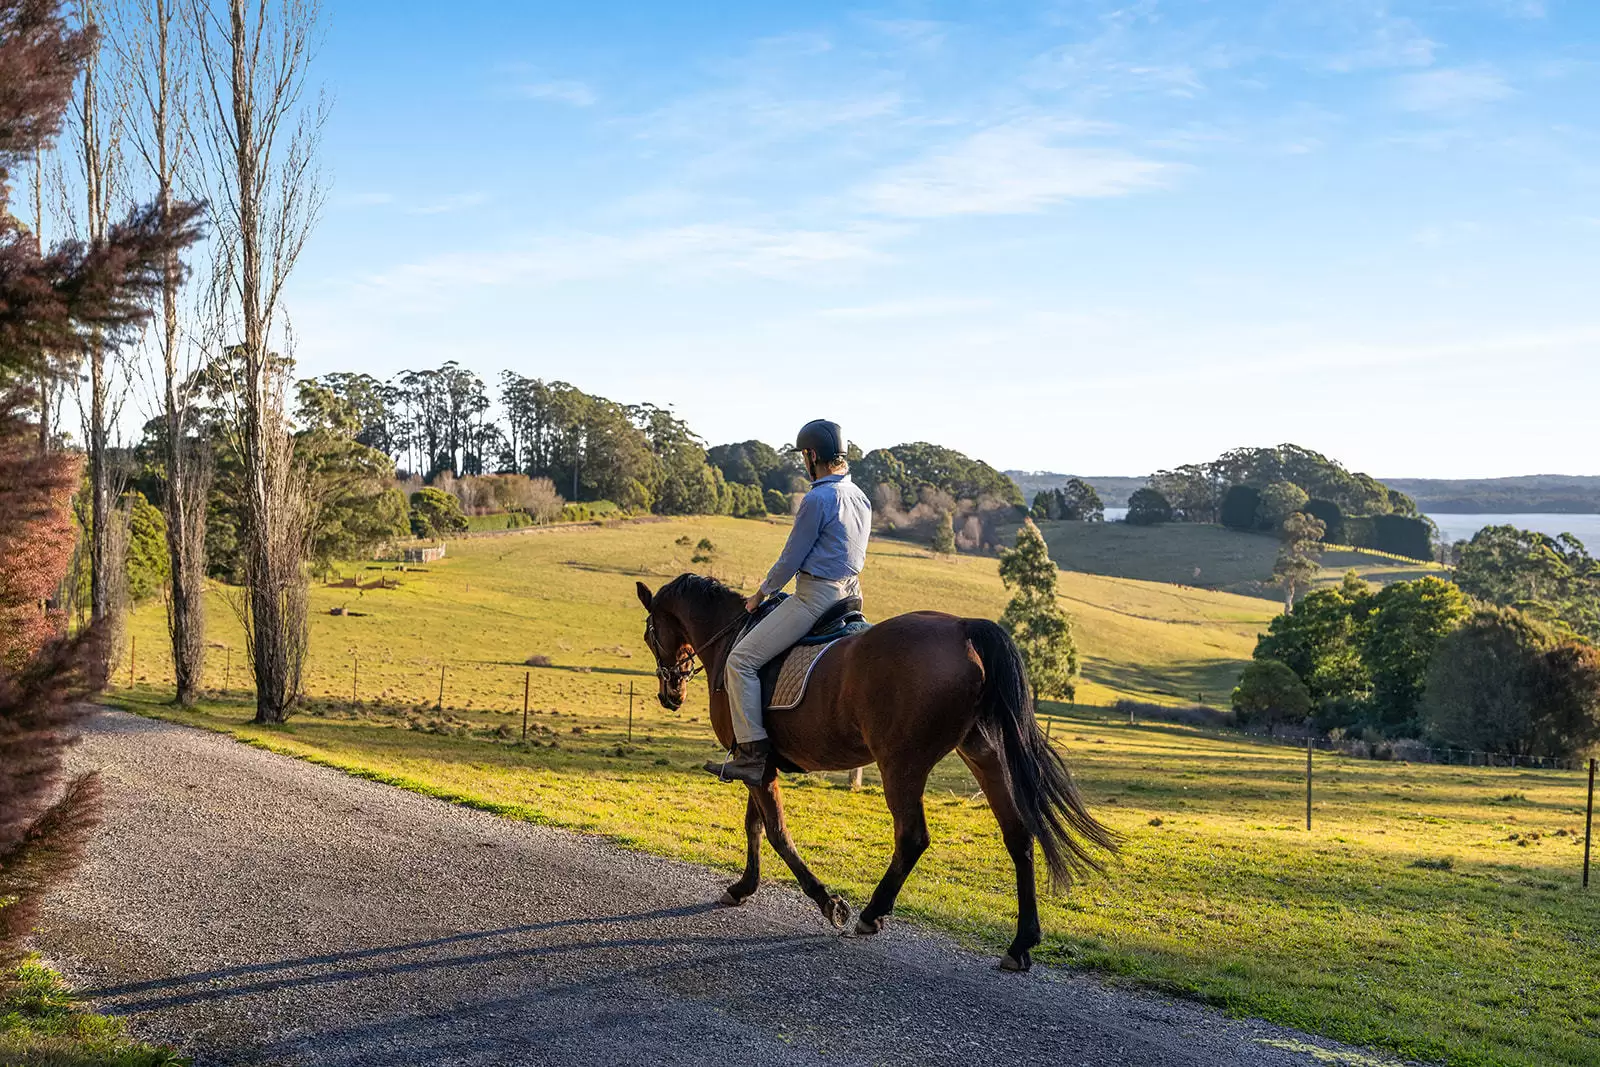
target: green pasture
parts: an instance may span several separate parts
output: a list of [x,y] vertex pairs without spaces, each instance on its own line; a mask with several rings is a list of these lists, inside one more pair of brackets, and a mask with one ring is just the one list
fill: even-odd
[[[1280,542],[1271,535],[1239,532],[1216,525],[1178,523],[1155,526],[1135,526],[1124,523],[1038,522],[1057,565],[1073,571],[1188,586],[1281,601],[1282,591],[1269,583]],[[1440,566],[1367,550],[1340,546],[1329,548],[1322,556],[1324,584],[1338,581],[1351,569],[1366,580],[1382,584],[1441,573]],[[1003,544],[1014,539],[1014,526],[998,531]]]
[[0,973],[0,1067],[179,1067],[191,1061],[169,1048],[152,1046],[130,1039],[122,1021],[84,1010],[60,976],[37,958],[30,958]]
[[[1274,607],[1258,598],[1069,571],[1060,584],[1087,656],[1079,706],[1048,705],[1051,731],[1099,816],[1127,836],[1123,854],[1104,872],[1042,902],[1046,940],[1039,958],[1205,1000],[1227,1009],[1411,1057],[1463,1064],[1589,1064],[1600,1060],[1600,904],[1577,890],[1584,785],[1577,773],[1410,766],[1318,754],[1314,830],[1304,830],[1304,752],[1181,727],[1120,721],[1100,706],[1117,697],[1222,701]],[[710,519],[545,530],[451,544],[448,560],[408,571],[349,569],[356,586],[314,588],[308,710],[284,728],[251,727],[238,627],[219,593],[212,603],[212,640],[233,650],[232,689],[188,713],[172,709],[161,606],[143,608],[133,623],[132,686],[114,695],[124,706],[506,815],[603,835],[624,845],[733,870],[742,860],[742,793],[696,771],[713,748],[700,681],[679,714],[658,706],[633,580],[656,584],[686,568],[701,536],[717,544],[710,570],[749,589],[785,535],[782,523]],[[996,955],[1009,939],[1015,912],[1010,869],[993,821],[965,768],[950,760],[936,772],[927,801],[933,846],[907,885],[898,909]],[[891,854],[890,824],[869,769],[866,790],[852,793],[841,774],[790,779],[788,805],[796,838],[815,871],[860,907]],[[993,558],[938,559],[911,545],[881,540],[874,547],[864,590],[874,617],[927,606],[994,618],[1006,601]],[[226,656],[218,647],[207,672],[220,688]],[[530,692],[529,739],[522,741],[523,680]],[[768,877],[790,880],[769,853]],[[629,741],[627,688],[636,695]],[[359,588],[398,578],[399,588]]]

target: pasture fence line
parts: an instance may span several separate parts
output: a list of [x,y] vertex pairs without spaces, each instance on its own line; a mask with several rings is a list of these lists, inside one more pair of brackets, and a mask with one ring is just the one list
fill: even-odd
[[[1585,757],[1555,757],[1500,753],[1446,746],[1431,746],[1414,739],[1371,741],[1349,738],[1319,737],[1302,726],[1285,726],[1273,731],[1252,730],[1226,725],[1229,713],[1201,706],[1142,704],[1124,709],[1127,702],[1114,706],[1070,704],[1073,713],[1136,726],[1135,713],[1147,723],[1183,726],[1217,739],[1246,739],[1274,745],[1300,747],[1311,735],[1311,744],[1318,750],[1384,762],[1402,762],[1471,767],[1567,771],[1582,770],[1586,764]],[[1047,719],[1056,715],[1041,708],[1039,715]]]

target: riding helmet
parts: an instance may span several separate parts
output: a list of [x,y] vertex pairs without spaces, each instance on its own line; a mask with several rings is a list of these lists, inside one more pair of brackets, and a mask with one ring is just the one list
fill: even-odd
[[818,419],[805,424],[796,436],[794,448],[790,451],[811,451],[824,463],[846,454],[845,440],[840,424],[831,421]]

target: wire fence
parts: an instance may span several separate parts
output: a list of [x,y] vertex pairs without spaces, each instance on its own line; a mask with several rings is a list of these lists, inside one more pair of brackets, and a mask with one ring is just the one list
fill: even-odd
[[[1431,746],[1416,739],[1372,740],[1311,736],[1309,745],[1317,751],[1339,753],[1356,759],[1491,768],[1572,771],[1586,767],[1586,757],[1554,757],[1501,753],[1454,747]],[[1279,726],[1270,731],[1250,730],[1231,725],[1229,713],[1201,705],[1169,706],[1123,701],[1112,707],[1072,705],[1073,713],[1100,719],[1154,722],[1193,727],[1219,739],[1245,739],[1268,744],[1304,749],[1308,745],[1307,728],[1297,725]]]

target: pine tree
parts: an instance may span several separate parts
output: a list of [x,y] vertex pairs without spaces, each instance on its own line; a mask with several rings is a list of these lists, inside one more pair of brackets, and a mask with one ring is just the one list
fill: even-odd
[[957,551],[952,515],[947,509],[940,512],[940,518],[932,537],[932,548],[934,552],[943,555],[954,555]]
[[1036,696],[1073,700],[1079,667],[1070,618],[1056,600],[1057,570],[1048,553],[1048,548],[1042,535],[1030,518],[1018,532],[1015,549],[1001,550],[1000,575],[1007,588],[1016,590],[1000,621],[1020,649]]

